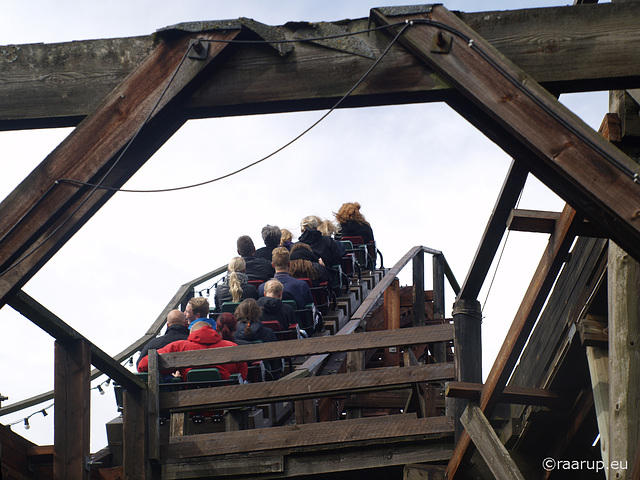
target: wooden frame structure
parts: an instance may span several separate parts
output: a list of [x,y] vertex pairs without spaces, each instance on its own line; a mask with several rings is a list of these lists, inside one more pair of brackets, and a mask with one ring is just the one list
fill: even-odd
[[[399,44],[390,49],[387,65],[381,65],[341,107],[444,100],[515,159],[463,286],[457,290],[456,354],[461,358],[478,358],[479,324],[474,302],[505,228],[529,171],[568,202],[562,214],[544,222],[551,239],[496,361],[480,392],[478,403],[461,416],[469,429],[482,426],[494,411],[576,236],[589,228],[592,235],[606,235],[636,260],[640,260],[640,193],[637,164],[613,144],[590,129],[555,99],[562,92],[640,87],[640,64],[633,40],[640,38],[640,1],[502,13],[499,23],[491,12],[454,15],[441,5],[371,10],[371,18],[351,21],[353,30],[371,21],[381,27],[366,38],[357,35],[352,43],[332,50],[332,56],[315,57],[315,42],[285,43],[297,32],[278,30],[247,20],[202,25],[198,31],[182,24],[158,33],[157,37],[96,41],[95,47],[136,52],[130,65],[104,64],[118,73],[95,80],[89,102],[87,90],[79,89],[72,96],[64,83],[36,89],[42,97],[23,95],[21,89],[31,89],[37,77],[1,87],[9,100],[0,115],[0,128],[9,129],[78,125],[74,132],[0,204],[0,305],[8,304],[57,337],[56,363],[76,362],[87,365],[69,377],[56,375],[56,389],[75,389],[88,379],[88,354],[94,365],[130,387],[125,405],[132,414],[124,421],[133,436],[150,434],[142,427],[146,409],[159,405],[157,397],[146,398],[145,386],[21,291],[22,287],[114,193],[110,189],[121,187],[163,142],[189,118],[314,109],[332,105],[357,80],[348,75],[326,81],[327,61],[353,72],[364,70],[391,36],[398,35]],[[560,53],[549,57],[526,46],[527,33],[540,28],[542,18],[547,30],[564,32],[569,23],[577,40],[574,46],[556,41],[549,49]],[[445,473],[448,478],[458,478],[472,456],[471,437],[462,431]],[[461,360],[456,378],[465,382],[481,383],[469,360]],[[32,53],[74,52],[74,45],[29,45]],[[259,37],[266,44],[242,50],[229,41]],[[626,116],[624,95],[619,116],[623,124],[620,144],[634,118]],[[24,62],[13,62],[7,75],[27,77]],[[591,405],[588,399],[576,405],[576,419],[584,418]],[[146,476],[145,467],[129,458],[130,474]],[[313,37],[336,31],[333,23],[314,27]],[[59,66],[60,72],[76,66],[77,56],[67,55],[68,63]],[[634,350],[626,351],[615,365],[629,365]],[[633,446],[624,452],[633,458],[634,475],[640,470]],[[414,251],[408,258],[418,270],[424,261]],[[321,354],[310,360],[310,372],[322,362]],[[304,68],[276,69],[272,66],[293,63]],[[250,72],[237,67],[251,57]],[[616,385],[627,399],[629,394],[618,378]],[[69,451],[54,451],[54,455],[70,459]],[[264,74],[262,89],[251,80]],[[434,258],[434,270],[443,271],[444,265]],[[624,420],[638,424],[631,411]],[[416,300],[416,311],[422,312],[422,298]],[[391,284],[375,293],[375,302]],[[511,41],[502,40],[515,31],[519,33]],[[606,26],[593,33],[593,23]],[[151,450],[148,457],[157,458],[158,450]],[[464,338],[462,326],[473,333]],[[76,455],[74,467],[84,460]],[[433,311],[442,316],[441,304]],[[314,81],[298,83],[300,77]]]

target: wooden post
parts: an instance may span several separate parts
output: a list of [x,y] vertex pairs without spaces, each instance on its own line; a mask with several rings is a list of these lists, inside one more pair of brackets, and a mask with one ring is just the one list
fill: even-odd
[[82,339],[56,340],[55,345],[54,387],[55,391],[54,428],[54,457],[53,478],[61,480],[72,479],[89,479],[89,472],[87,465],[90,453],[90,378],[91,352],[89,343]]
[[[453,311],[454,327],[454,348],[456,359],[456,381],[463,382],[482,383],[482,359],[481,336],[481,326],[482,316],[480,303],[476,300],[468,300],[460,299],[455,302]],[[455,421],[455,440],[458,441],[462,433],[463,429],[460,418],[467,405],[467,401],[463,399],[453,399],[453,414]]]
[[609,247],[608,281],[609,311],[609,394],[610,415],[609,438],[610,444],[609,459],[619,463],[612,465],[608,478],[626,478],[633,464],[640,426],[639,408],[637,400],[640,393],[638,381],[640,377],[640,304],[639,300],[640,276],[640,265],[623,250],[611,241]]
[[[445,315],[445,299],[444,266],[444,256],[441,254],[437,255],[433,255],[433,316],[434,320],[438,320],[444,323]],[[446,362],[446,347],[445,343],[438,343],[430,345],[435,361],[438,363]]]
[[127,390],[124,392],[123,413],[123,458],[124,476],[125,480],[147,480],[151,478],[151,474],[149,462],[147,435],[147,390]]
[[148,439],[148,455],[150,460],[158,460],[160,456],[159,451],[159,392],[160,374],[158,366],[158,355],[157,350],[153,349],[148,351],[148,385],[147,402],[148,425],[147,429]]
[[425,299],[424,264],[424,251],[421,251],[413,257],[413,326],[422,326],[426,324]]
[[[600,448],[602,459],[605,465],[609,465],[609,451],[610,447],[609,442],[609,358],[607,349],[593,346],[586,346],[586,353],[592,385],[593,395],[598,427],[600,435]],[[605,468],[605,476],[609,479],[609,470]]]
[[[400,306],[399,281],[396,277],[384,293],[384,329],[387,330],[400,329]],[[399,365],[399,353],[397,347],[392,347],[388,348],[385,348],[384,355],[384,366]]]

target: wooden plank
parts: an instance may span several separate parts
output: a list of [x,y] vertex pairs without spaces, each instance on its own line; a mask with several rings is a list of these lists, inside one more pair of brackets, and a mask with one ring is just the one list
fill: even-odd
[[609,358],[607,349],[590,346],[585,347],[587,361],[590,375],[595,410],[600,438],[599,445],[602,459],[605,465],[610,465],[609,460],[609,452],[610,448],[609,437]]
[[276,472],[280,473],[284,471],[284,465],[285,463],[283,454],[253,454],[255,455],[245,456],[241,459],[236,456],[217,456],[212,460],[205,459],[197,462],[189,461],[168,461],[162,465],[162,480],[174,480],[186,478],[211,478],[246,475],[262,475]]
[[515,463],[498,437],[487,419],[480,408],[475,403],[470,403],[461,418],[463,424],[496,480],[525,480]]
[[56,396],[56,403],[54,411],[54,478],[60,478],[89,479],[89,472],[85,467],[90,454],[90,387],[89,372],[90,348],[87,342],[81,339],[55,341],[55,352],[54,381]]
[[169,444],[162,448],[162,457],[177,459],[244,452],[269,451],[323,445],[340,445],[340,448],[346,448],[351,444],[359,442],[386,439],[404,439],[409,440],[417,436],[431,435],[452,432],[453,424],[451,417],[436,417],[419,419],[407,414],[365,419],[340,420],[338,425],[334,422],[329,422],[243,431],[202,434],[171,438]]
[[[527,405],[534,405],[560,409],[567,409],[570,402],[574,399],[566,399],[557,393],[547,389],[542,389],[519,387],[506,386],[503,392],[498,398],[498,403],[509,403]],[[461,398],[476,401],[479,399],[482,391],[483,385],[478,383],[452,381],[447,383],[445,391],[445,396],[450,397]]]
[[161,354],[159,358],[159,366],[161,370],[188,367],[192,367],[258,360],[275,359],[285,357],[336,353],[381,348],[392,346],[407,346],[433,342],[450,341],[453,337],[453,327],[448,324],[398,329],[393,331],[364,332],[353,335],[337,335],[297,340],[290,340],[260,344],[241,345],[231,348],[219,348],[194,351]]
[[[480,407],[485,414],[490,416],[524,346],[547,296],[564,261],[574,238],[574,229],[581,220],[570,206],[566,206],[556,226],[556,230],[552,235],[516,315],[485,383],[480,401]],[[470,438],[467,434],[463,434],[456,446],[454,453],[448,465],[448,478],[453,478],[462,464],[466,464],[472,452],[469,448]]]
[[407,367],[394,367],[378,370],[372,370],[279,381],[218,387],[207,389],[197,389],[160,393],[160,409],[182,410],[196,407],[211,408],[226,408],[238,406],[251,405],[258,403],[287,401],[341,395],[371,391],[381,391],[387,389],[408,388],[414,383],[453,379],[455,373],[454,364],[436,364]]
[[588,315],[578,322],[578,331],[580,335],[581,341],[584,346],[597,347],[606,349],[608,344],[608,323],[606,317],[596,317],[592,315]]
[[[588,5],[578,9],[565,7],[470,13],[458,13],[465,22],[539,82],[556,92],[603,90],[636,86],[639,75],[637,53],[633,46],[639,42],[637,5],[627,4]],[[156,48],[155,35],[150,36],[62,43],[19,45],[3,47],[7,54],[0,70],[1,97],[5,100],[0,118],[0,129],[75,125],[85,116]],[[253,114],[325,108],[355,83],[371,62],[369,58],[338,50],[326,48],[309,43],[295,44],[295,54],[283,57],[263,45],[243,45],[201,90],[189,99],[188,117],[232,115],[238,113]],[[361,106],[441,100],[439,93],[446,86],[417,60],[402,48],[393,48],[385,60],[355,93],[352,103]],[[356,36],[376,55],[389,41],[384,32],[372,32]],[[351,32],[369,28],[367,18],[341,22],[341,27]],[[288,39],[296,35],[296,28],[286,25],[271,28],[283,31]],[[343,73],[337,77],[330,73],[337,69]]]
[[[637,175],[638,167],[629,157],[609,143],[509,60],[443,6],[434,6],[428,21],[447,25],[448,34],[452,36],[451,48],[448,54],[432,53],[429,46],[436,43],[439,30],[431,24],[417,23],[428,19],[423,15],[386,17],[374,9],[371,13],[382,26],[405,20],[414,21],[414,27],[407,29],[399,41],[443,75],[477,111],[469,114],[474,124],[519,162],[524,162],[526,168],[593,223],[610,233],[610,237],[636,258],[640,259],[640,217],[635,206],[640,204],[640,192],[634,180]],[[454,100],[451,104],[464,116],[470,112]],[[495,136],[497,129],[501,131],[501,135]]]
[[158,369],[158,355],[157,350],[153,349],[148,352],[149,367],[148,376],[147,405],[147,439],[149,460],[155,461],[159,459],[160,430],[159,415],[160,410],[159,405],[159,395],[160,373]]
[[[111,187],[121,187],[144,163],[186,120],[177,115],[174,109],[175,102],[182,96],[193,90],[208,72],[213,60],[226,44],[220,43],[211,46],[205,60],[185,59],[193,35],[185,35],[159,44],[147,60],[104,100],[99,107],[78,126],[0,205],[0,270],[3,280],[0,284],[0,307],[27,282],[115,192],[69,183],[65,179]],[[200,33],[201,38],[222,40],[234,38],[238,31]]]

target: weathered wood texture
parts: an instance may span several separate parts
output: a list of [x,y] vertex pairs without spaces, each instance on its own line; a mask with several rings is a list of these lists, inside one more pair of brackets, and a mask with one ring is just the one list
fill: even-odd
[[450,417],[415,418],[412,414],[363,419],[341,420],[339,424],[331,422],[293,426],[275,427],[264,429],[194,435],[172,438],[167,446],[161,447],[162,458],[185,458],[228,454],[242,452],[252,452],[325,445],[341,445],[343,449],[351,442],[404,438],[408,440],[412,437],[452,432],[453,423]]
[[611,407],[609,417],[609,456],[611,460],[628,461],[627,468],[620,465],[609,472],[609,478],[621,478],[628,475],[628,468],[636,458],[636,451],[640,426],[640,407],[638,403],[640,388],[638,381],[640,374],[640,288],[640,264],[617,245],[610,241],[609,248],[608,272],[609,324],[609,403]]
[[515,463],[498,437],[487,419],[480,408],[475,403],[470,403],[460,419],[481,454],[487,465],[497,480],[525,480]]
[[[497,403],[498,395],[502,392],[519,356],[530,334],[534,324],[569,250],[574,238],[573,230],[580,221],[572,207],[566,206],[538,266],[512,324],[507,334],[485,383],[479,404],[484,414],[490,416]],[[472,452],[469,448],[470,438],[467,434],[463,434],[456,446],[447,470],[449,478],[453,478],[461,465],[467,463]]]
[[261,479],[270,479],[289,478],[298,479],[310,475],[326,474],[374,468],[384,469],[394,465],[404,465],[411,463],[446,461],[450,456],[452,448],[450,437],[445,435],[438,435],[412,439],[410,442],[403,441],[393,442],[388,440],[384,441],[371,442],[337,450],[331,449],[295,448],[283,453],[261,453],[221,455],[200,458],[195,461],[191,460],[177,461],[168,460],[162,464],[162,479],[200,478],[210,476],[222,476],[233,480],[245,478],[249,475],[259,475]]
[[[550,407],[551,408],[564,409],[568,408],[569,404],[573,399],[565,399],[557,393],[547,389],[541,389],[506,386],[503,392],[498,398],[498,403],[508,403],[526,405],[534,405]],[[477,401],[480,397],[483,386],[481,383],[457,382],[447,382],[446,392],[446,396]]]
[[[458,14],[464,21],[536,80],[556,92],[563,92],[637,87],[640,74],[637,49],[633,47],[640,38],[640,8],[632,3],[583,6],[579,8],[563,7]],[[4,100],[0,118],[0,129],[35,128],[46,126],[75,125],[85,116],[156,48],[153,36],[138,37],[52,44],[9,45],[1,48],[0,93]],[[366,56],[323,47],[312,43],[295,44],[293,53],[283,57],[267,45],[240,45],[218,73],[189,100],[186,116],[195,117],[264,113],[325,108],[346,92],[370,66],[372,60]],[[446,84],[404,49],[393,47],[386,59],[345,104],[357,106],[440,100]],[[356,36],[365,51],[377,56],[389,39],[383,31]],[[370,27],[367,19],[347,21],[342,28],[346,31],[359,31]],[[296,25],[276,27],[287,39],[296,35]]]
[[[640,259],[640,220],[636,206],[640,204],[640,191],[634,181],[637,165],[627,156],[603,138],[565,107],[553,96],[443,6],[434,6],[428,20],[447,25],[447,34],[452,36],[450,53],[435,53],[429,48],[437,42],[438,29],[430,24],[420,24],[406,30],[399,41],[443,75],[478,112],[470,113],[464,108],[459,112],[464,116],[469,115],[476,126],[559,195],[596,225],[608,230],[612,238],[636,259]],[[425,19],[425,15],[387,17],[374,9],[372,13],[378,23],[385,26],[403,19],[418,22]],[[500,129],[502,134],[494,137],[495,128]],[[453,102],[454,108],[460,108],[459,103]],[[483,116],[486,122],[477,122]]]
[[306,378],[230,386],[222,386],[211,389],[199,389],[162,393],[160,397],[160,409],[186,409],[195,407],[220,408],[249,405],[267,402],[277,402],[348,394],[389,389],[408,388],[414,383],[453,379],[455,373],[453,364],[434,364],[409,367],[394,367],[383,369]]
[[89,480],[89,473],[85,466],[90,453],[90,357],[91,353],[89,343],[82,339],[68,339],[55,341],[55,352],[54,381],[56,402],[54,412],[54,478],[58,479],[69,478]]
[[168,369],[211,365],[298,356],[324,354],[364,350],[394,346],[407,346],[433,342],[448,341],[453,339],[453,326],[448,324],[408,328],[391,331],[383,331],[360,333],[349,335],[338,335],[258,344],[242,345],[232,348],[222,348],[173,353],[167,353],[159,355],[159,365],[161,369]]
[[[162,42],[139,68],[134,72],[41,163],[0,205],[0,269],[2,276],[0,283],[0,306],[4,305],[10,296],[18,291],[115,192],[70,184],[59,181],[65,178],[82,182],[99,183],[106,187],[121,187],[146,161],[186,120],[177,115],[172,106],[196,86],[225,44],[217,44],[209,49],[209,54],[205,60],[184,59],[191,37],[186,35],[170,42]],[[237,33],[233,32],[209,34],[209,38],[232,39]]]
[[[507,221],[507,228],[512,231],[543,233],[551,234],[560,215],[559,212],[538,211],[519,209],[514,209],[511,213]],[[605,230],[598,228],[587,220],[584,220],[578,231],[578,236],[606,238],[609,237]]]

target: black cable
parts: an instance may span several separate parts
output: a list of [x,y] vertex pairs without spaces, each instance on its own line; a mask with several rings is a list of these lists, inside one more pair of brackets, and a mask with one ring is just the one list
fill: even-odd
[[105,187],[66,178],[59,179],[58,182],[70,183],[83,186],[88,186],[120,192],[131,193],[152,193],[169,192],[195,188],[216,182],[227,178],[237,174],[267,160],[288,147],[297,141],[314,128],[336,109],[340,106],[345,99],[355,91],[375,68],[380,62],[396,42],[399,37],[411,24],[402,22],[403,27],[389,44],[378,58],[367,71],[348,92],[343,95],[328,111],[301,133],[285,144],[269,154],[247,165],[225,175],[209,180],[198,183],[185,186],[162,189],[145,190],[125,189],[120,189],[109,187]]

